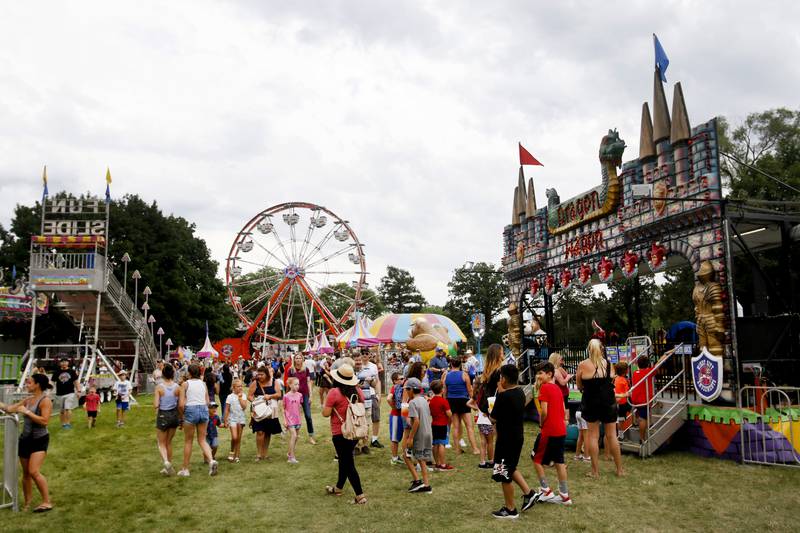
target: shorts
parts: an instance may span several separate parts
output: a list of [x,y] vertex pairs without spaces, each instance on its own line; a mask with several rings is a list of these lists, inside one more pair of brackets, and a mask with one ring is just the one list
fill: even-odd
[[96,418],[98,412],[96,411],[87,411],[87,417],[90,418]]
[[301,428],[301,424],[295,424],[293,425],[287,425],[287,429],[293,429],[298,430]]
[[372,400],[371,413],[371,419],[372,423],[379,422],[381,418],[380,403],[377,398],[373,396]]
[[575,416],[577,425],[579,430],[587,430],[588,428],[588,424],[584,418],[582,416],[582,412],[580,411],[576,411]]
[[516,471],[523,444],[523,439],[506,440],[502,439],[498,439],[494,456],[494,465],[492,475],[492,479],[497,482],[506,483],[511,483],[513,473]]
[[478,424],[477,426],[480,433],[482,435],[486,436],[493,435],[495,431],[493,425],[491,424]]
[[564,464],[564,452],[566,436],[555,437],[551,436],[544,436],[540,433],[535,440],[534,447],[531,453],[531,457],[536,464],[547,466],[554,464]]
[[588,423],[600,422],[604,424],[615,423],[617,419],[617,414],[616,403],[608,406],[595,406],[597,405],[590,406],[582,405],[582,418]]
[[429,448],[425,449],[412,449],[412,456],[414,460],[421,461],[432,461],[433,459],[432,449]]
[[432,425],[432,445],[446,445],[448,442],[448,432],[449,426]]
[[218,446],[218,436],[211,437],[207,435],[206,436],[206,441],[211,448],[217,448]]
[[647,420],[648,416],[648,410],[647,406],[642,406],[640,407],[636,407],[636,413],[639,418]]
[[158,410],[156,421],[156,428],[163,431],[168,429],[177,428],[179,425],[179,416],[177,408],[167,410]]
[[116,409],[125,411],[129,410],[129,402],[125,401],[121,401],[117,400],[116,403]]
[[193,424],[207,423],[209,419],[208,409],[206,405],[193,405],[189,406],[186,406],[184,410],[184,420],[189,424]]
[[402,417],[399,415],[390,415],[389,422],[389,431],[390,441],[394,443],[398,443],[402,441],[403,435],[404,426]]
[[236,424],[242,425],[246,424],[246,418],[243,411],[238,411],[240,412],[234,413],[231,409],[229,416],[229,424],[232,425],[238,425]]
[[626,402],[627,403],[618,404],[617,408],[618,412],[618,418],[621,419],[625,419],[628,415],[631,412],[632,408],[630,404]]
[[468,398],[447,398],[451,411],[454,415],[459,414],[466,414],[471,412],[471,409],[467,406]]
[[66,395],[56,396],[56,406],[59,411],[67,411],[75,409],[78,407],[78,401],[76,393],[71,393]]
[[28,459],[33,453],[40,452],[47,452],[49,444],[49,434],[37,438],[29,437],[20,437],[18,441],[18,457],[25,459]]

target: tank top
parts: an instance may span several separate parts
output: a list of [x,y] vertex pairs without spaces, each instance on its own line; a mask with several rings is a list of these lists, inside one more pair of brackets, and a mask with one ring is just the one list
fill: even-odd
[[161,397],[159,401],[159,410],[169,411],[178,407],[178,398],[175,394],[178,384],[174,382],[169,385],[162,383],[162,386],[165,392]]
[[276,390],[275,391],[274,378],[269,385],[265,385],[262,389],[262,386],[256,380],[256,388],[254,392],[254,398],[256,397],[275,394]]
[[447,372],[445,379],[445,384],[447,388],[447,398],[453,398],[468,399],[469,397],[467,389],[466,382],[464,381],[463,372],[459,370],[452,370]]
[[595,372],[592,378],[582,380],[584,390],[582,400],[583,406],[613,406],[616,402],[614,392],[613,381],[609,371],[610,364],[606,360],[605,376],[598,376],[599,367],[596,367]]
[[[35,422],[28,416],[24,416],[24,424],[22,433],[19,438],[39,438],[48,435],[47,426]],[[35,415],[41,415],[40,406],[41,401],[45,398],[44,393],[39,399],[31,410]]]
[[206,397],[207,389],[205,383],[199,379],[191,379],[187,381],[186,400],[186,406],[201,405],[206,405]]

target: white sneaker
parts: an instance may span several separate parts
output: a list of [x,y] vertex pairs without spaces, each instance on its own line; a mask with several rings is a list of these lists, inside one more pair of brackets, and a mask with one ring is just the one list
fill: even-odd
[[573,502],[568,494],[566,495],[559,493],[558,494],[554,493],[552,498],[545,501],[548,503],[563,505],[572,505]]
[[467,445],[467,444],[463,438],[461,440],[460,438],[459,445],[462,447],[466,447]]
[[289,458],[287,462],[291,464],[299,464],[299,462],[296,458],[292,457],[290,458]]
[[558,498],[558,495],[550,489],[544,490],[540,488],[539,493],[539,502],[545,502],[552,503],[553,498]]
[[214,477],[217,473],[218,466],[218,462],[216,460],[212,460],[209,465],[209,475]]
[[180,477],[190,477],[190,475],[189,471],[185,469],[181,469],[181,470],[177,472],[177,476]]
[[448,442],[445,446],[446,449],[452,449],[452,445],[449,443]]

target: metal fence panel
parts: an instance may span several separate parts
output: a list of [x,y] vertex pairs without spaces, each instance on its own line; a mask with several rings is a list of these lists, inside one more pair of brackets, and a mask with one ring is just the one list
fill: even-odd
[[740,432],[741,440],[741,458],[743,463],[800,467],[800,387],[783,387],[745,386],[740,390],[741,420]]
[[0,509],[5,508],[10,508],[16,512],[19,510],[18,499],[19,481],[18,476],[18,440],[19,424],[17,415],[2,415],[0,418],[3,424],[3,453],[2,476],[2,497],[0,500]]

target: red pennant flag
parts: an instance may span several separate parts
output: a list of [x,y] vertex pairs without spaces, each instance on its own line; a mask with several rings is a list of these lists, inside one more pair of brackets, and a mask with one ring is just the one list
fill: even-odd
[[520,165],[533,165],[544,166],[538,160],[519,143],[519,153]]

